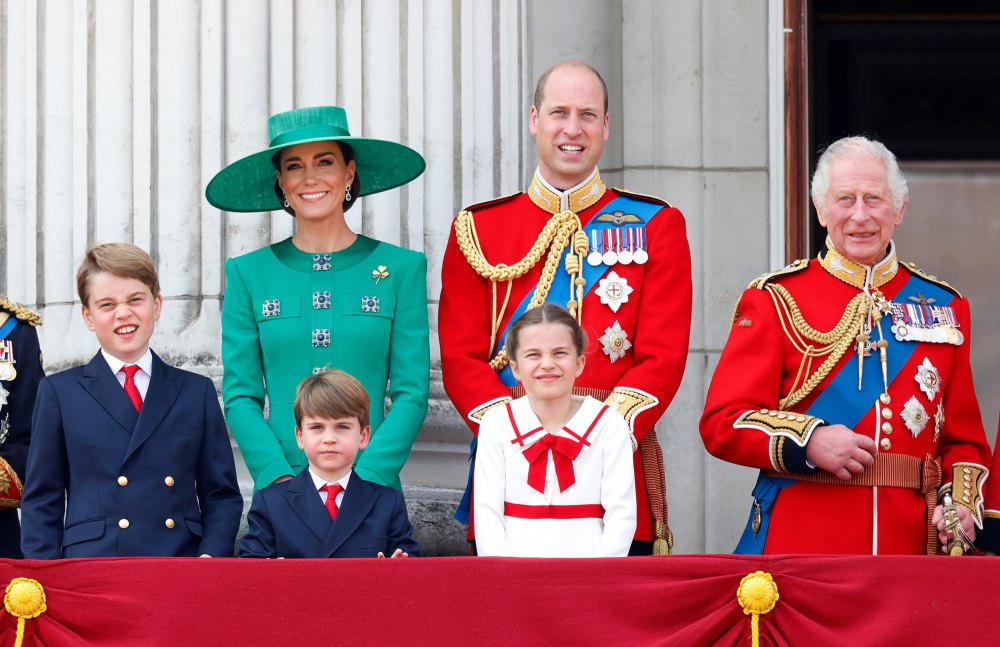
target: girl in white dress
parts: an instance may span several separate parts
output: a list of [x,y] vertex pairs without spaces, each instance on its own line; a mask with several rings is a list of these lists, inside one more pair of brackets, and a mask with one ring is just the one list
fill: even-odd
[[522,384],[527,395],[490,409],[481,421],[474,474],[474,515],[479,556],[568,557],[600,557],[627,556],[636,526],[635,490],[630,432],[619,412],[588,396],[573,396],[573,385],[585,365],[586,335],[573,316],[558,306],[547,304],[525,312],[511,327],[507,340],[513,374]]

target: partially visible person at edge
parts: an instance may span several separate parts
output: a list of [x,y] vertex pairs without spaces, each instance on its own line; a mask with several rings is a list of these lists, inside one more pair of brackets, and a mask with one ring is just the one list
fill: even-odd
[[[344,109],[325,106],[292,110],[272,116],[268,122],[270,147],[226,166],[205,188],[209,203],[225,211],[256,212],[283,209],[295,218],[294,236],[227,261],[222,323],[223,395],[226,416],[257,489],[300,473],[308,462],[295,442],[293,408],[296,385],[305,377],[334,367],[357,377],[371,395],[371,441],[359,455],[353,468],[366,480],[400,489],[399,474],[427,412],[429,359],[425,256],[351,231],[344,214],[359,198],[403,185],[421,174],[426,164],[418,153],[401,144],[350,135]],[[384,396],[388,383],[391,406],[386,414]],[[266,397],[270,415],[264,415]]]
[[[997,471],[1000,467],[1000,451],[994,451],[991,472],[994,477],[987,480],[985,496],[985,504],[984,521],[982,537],[975,543],[978,548],[993,555],[1000,554],[1000,477],[996,477]],[[998,436],[1000,436],[1000,423],[998,423]]]
[[[883,144],[858,136],[835,141],[820,157],[812,183],[812,196],[821,226],[827,229],[826,248],[812,261],[800,261],[751,282],[736,306],[728,339],[710,385],[700,428],[707,451],[724,460],[760,469],[747,525],[735,552],[752,554],[772,553],[922,554],[939,552],[941,538],[949,544],[957,538],[968,548],[983,520],[983,484],[988,472],[989,451],[974,390],[970,362],[970,304],[953,287],[898,259],[892,235],[903,219],[909,192],[895,157]],[[961,531],[943,534],[945,512],[960,523]]]
[[27,457],[31,435],[31,421],[38,385],[44,375],[38,337],[36,329],[41,323],[41,316],[29,308],[0,296],[0,558],[22,559],[20,544],[20,523],[17,509],[21,504]]
[[[539,78],[528,120],[538,153],[538,165],[527,191],[466,208],[457,216],[443,259],[439,327],[444,388],[475,436],[484,412],[523,393],[509,367],[506,339],[509,326],[522,313],[547,301],[567,307],[582,325],[589,339],[586,364],[574,387],[576,395],[589,395],[618,409],[628,423],[633,442],[638,518],[631,554],[667,553],[672,542],[667,525],[662,453],[653,429],[679,387],[688,350],[692,293],[689,251],[682,212],[657,199],[606,187],[596,167],[609,134],[608,94],[604,81],[594,68],[576,60],[554,65]],[[468,519],[470,490],[455,517],[469,522],[469,541],[474,541],[474,519]]]

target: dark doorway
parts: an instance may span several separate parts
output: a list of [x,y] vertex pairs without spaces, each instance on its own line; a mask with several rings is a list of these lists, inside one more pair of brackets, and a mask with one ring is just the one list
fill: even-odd
[[[819,150],[844,135],[866,134],[885,143],[902,162],[1000,160],[1000,8],[995,1],[935,1],[893,0],[869,1],[814,0],[812,16],[812,149],[810,175]],[[810,256],[816,252],[823,241],[823,233],[815,230],[810,237]]]

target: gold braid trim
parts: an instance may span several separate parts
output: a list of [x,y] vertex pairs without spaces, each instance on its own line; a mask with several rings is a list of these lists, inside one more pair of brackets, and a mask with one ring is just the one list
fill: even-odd
[[[456,240],[464,256],[476,273],[491,282],[493,292],[490,355],[495,347],[497,334],[508,304],[513,280],[523,276],[529,272],[547,252],[538,286],[526,310],[530,310],[544,304],[553,282],[560,258],[567,247],[572,244],[572,253],[566,257],[566,270],[571,276],[571,291],[567,308],[579,321],[582,316],[582,301],[585,282],[582,276],[583,257],[590,246],[578,216],[570,211],[563,211],[552,216],[542,230],[529,252],[514,265],[492,264],[485,258],[476,230],[472,212],[462,210],[455,220]],[[497,372],[507,365],[509,359],[505,344],[490,361],[490,366]],[[496,306],[496,284],[500,282],[507,282],[506,297],[498,313]]]
[[[801,363],[790,393],[779,401],[779,410],[787,410],[809,395],[827,376],[843,355],[856,340],[856,336],[861,330],[871,308],[871,298],[862,292],[857,295],[849,302],[841,319],[833,329],[824,333],[810,326],[805,320],[792,295],[781,284],[767,283],[764,287],[772,298],[785,335],[803,356]],[[815,372],[811,372],[813,358],[827,357]]]
[[24,321],[33,327],[39,326],[42,322],[42,318],[40,314],[32,309],[18,303],[9,300],[4,297],[0,296],[0,309],[4,309],[14,314],[17,319]]

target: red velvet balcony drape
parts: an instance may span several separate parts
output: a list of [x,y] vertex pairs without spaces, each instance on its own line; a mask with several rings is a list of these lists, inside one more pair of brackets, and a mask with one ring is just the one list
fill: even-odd
[[[45,588],[47,611],[26,623],[25,644],[58,647],[81,645],[450,645],[749,645],[750,621],[737,602],[736,591],[743,576],[758,570],[772,574],[780,597],[774,609],[760,619],[761,645],[853,645],[993,644],[1000,629],[1000,559],[930,557],[676,556],[610,559],[522,560],[495,558],[434,558],[399,560],[102,559],[43,562],[0,560],[0,587],[17,577],[34,578]],[[13,645],[17,621],[0,609],[0,645]]]

